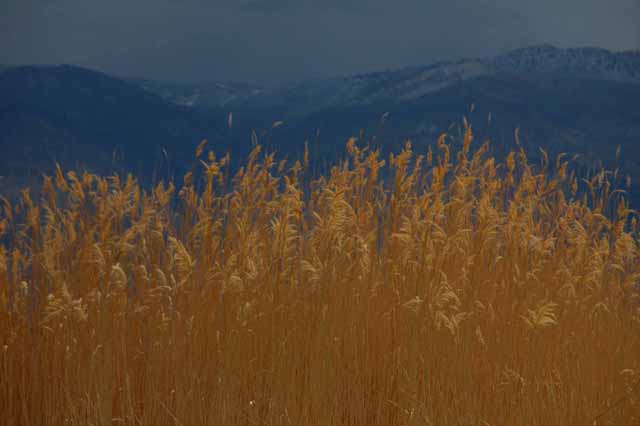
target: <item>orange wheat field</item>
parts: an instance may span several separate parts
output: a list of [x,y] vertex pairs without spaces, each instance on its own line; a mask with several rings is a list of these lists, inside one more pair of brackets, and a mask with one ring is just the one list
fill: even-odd
[[25,192],[16,206],[0,198],[0,400],[1,425],[288,425],[381,425],[640,425],[640,254],[636,216],[605,171],[581,181],[561,157],[532,165],[518,144],[502,163],[488,155],[488,144],[472,148],[472,130],[467,124],[463,141],[441,136],[434,152],[414,153],[409,145],[383,162],[379,153],[358,146],[352,137],[347,144],[347,158],[322,178],[310,180],[307,154],[292,167],[255,148],[236,176],[228,177],[229,157],[206,156],[204,142],[196,150],[199,168],[186,175],[180,189],[161,183],[148,192],[133,179],[58,172],[55,177],[45,177],[40,194]]

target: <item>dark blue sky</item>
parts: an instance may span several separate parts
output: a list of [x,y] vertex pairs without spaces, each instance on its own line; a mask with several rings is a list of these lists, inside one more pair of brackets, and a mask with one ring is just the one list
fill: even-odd
[[269,84],[309,78],[352,74],[472,56],[484,56],[532,44],[551,43],[559,47],[597,46],[615,50],[640,49],[640,0],[277,0],[0,0],[0,64],[68,63],[86,66],[117,75],[200,82],[216,80],[245,80]]

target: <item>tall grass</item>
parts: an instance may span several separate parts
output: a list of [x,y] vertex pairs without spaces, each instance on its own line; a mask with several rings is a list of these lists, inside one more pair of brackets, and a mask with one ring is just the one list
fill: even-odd
[[531,165],[518,145],[501,164],[487,153],[487,143],[472,149],[472,131],[467,124],[463,141],[455,142],[442,135],[434,152],[414,153],[410,144],[387,160],[349,139],[346,159],[318,180],[308,177],[308,153],[291,167],[256,147],[240,171],[227,182],[229,157],[217,158],[202,145],[197,148],[203,172],[188,173],[181,188],[162,183],[147,192],[134,179],[59,172],[44,179],[42,192],[35,202],[27,189],[15,207],[2,200],[0,263],[0,423],[7,425],[558,425],[627,425],[640,423],[640,402],[634,388],[640,378],[640,256],[636,214],[610,186],[605,171],[581,183],[562,159]]

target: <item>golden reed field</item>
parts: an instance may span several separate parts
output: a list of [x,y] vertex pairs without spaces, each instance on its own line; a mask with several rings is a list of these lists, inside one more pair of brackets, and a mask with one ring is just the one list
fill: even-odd
[[134,180],[58,171],[55,177],[45,177],[38,194],[26,190],[15,206],[2,198],[0,265],[0,424],[5,425],[281,425],[286,426],[491,425],[640,425],[640,254],[637,216],[611,182],[613,175],[603,172],[579,180],[562,156],[531,164],[519,144],[503,160],[490,157],[487,144],[472,143],[471,127],[467,125],[460,141],[443,135],[432,152],[413,152],[410,144],[387,159],[349,139],[345,159],[325,176],[311,179],[308,154],[293,165],[262,153],[258,144],[237,174],[229,174],[229,156],[218,158],[202,143],[196,151],[197,165],[179,188],[163,183],[148,191]]

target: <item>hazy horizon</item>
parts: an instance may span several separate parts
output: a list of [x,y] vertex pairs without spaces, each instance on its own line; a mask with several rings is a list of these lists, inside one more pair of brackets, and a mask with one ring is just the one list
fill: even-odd
[[236,2],[221,0],[211,3],[200,0],[141,0],[132,4],[121,0],[106,3],[74,0],[8,0],[0,9],[0,64],[72,64],[97,70],[116,76],[196,83],[219,81],[242,81],[273,85],[319,78],[335,77],[422,65],[464,58],[490,56],[517,48],[548,43],[558,47],[598,47],[616,51],[640,49],[640,2],[636,0],[619,0],[608,2],[566,0],[560,3],[547,0],[534,3],[501,0],[489,2],[458,0],[450,2],[403,0],[391,3],[380,0],[297,0],[257,0]]
[[57,63],[0,63],[0,67],[8,67],[31,66],[41,67],[74,66],[106,74],[118,78],[125,79],[148,80],[170,84],[172,83],[189,85],[225,83],[241,83],[257,85],[265,87],[274,87],[285,86],[290,84],[321,79],[326,79],[343,78],[379,72],[394,71],[414,67],[427,66],[440,63],[453,62],[461,60],[469,60],[487,58],[507,53],[511,51],[523,48],[531,48],[546,45],[550,45],[555,48],[562,49],[603,49],[613,53],[640,52],[640,49],[609,49],[599,46],[558,46],[551,43],[540,43],[505,49],[495,53],[478,56],[464,56],[431,61],[422,63],[402,65],[375,69],[359,72],[348,73],[302,78],[293,81],[273,82],[263,82],[248,80],[229,79],[207,80],[183,80],[156,78],[151,77],[147,75],[131,75],[111,72],[95,67],[72,63],[61,62]]

